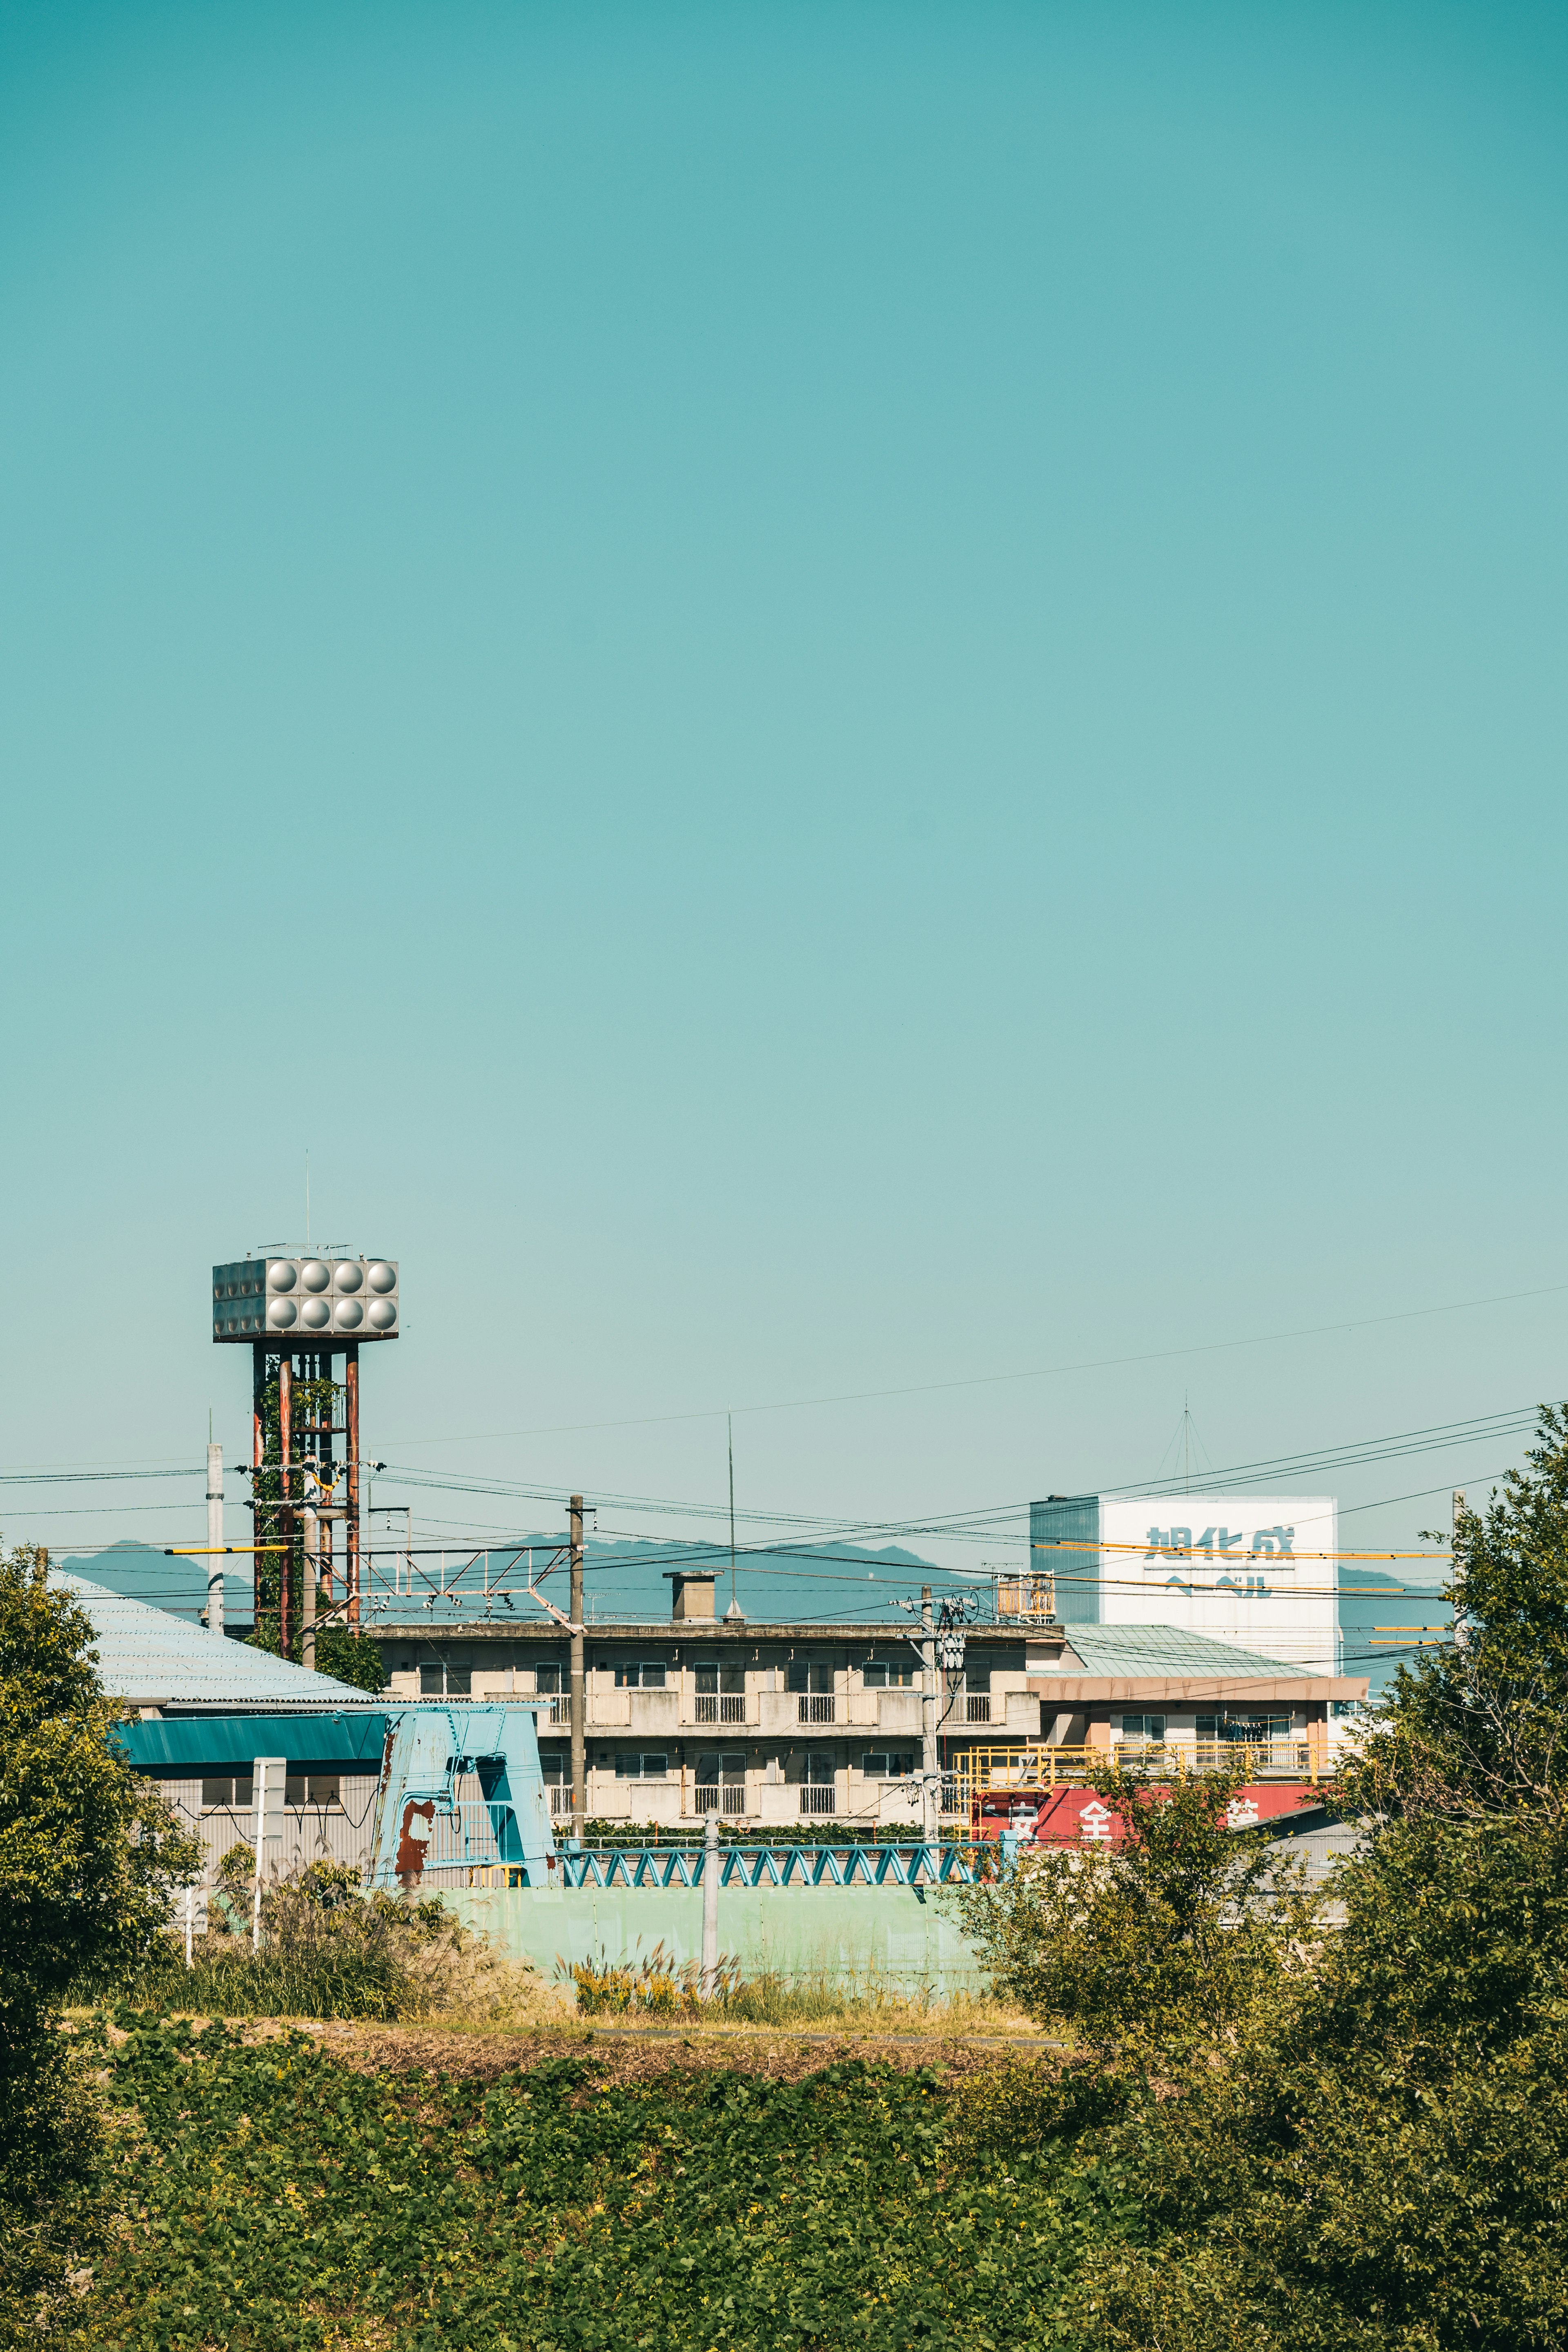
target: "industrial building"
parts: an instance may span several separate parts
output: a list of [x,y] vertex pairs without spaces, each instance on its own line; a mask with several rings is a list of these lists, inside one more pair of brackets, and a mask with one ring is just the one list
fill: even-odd
[[1337,1500],[1334,1496],[1171,1492],[1132,1498],[1096,1495],[1054,1496],[1030,1505],[1030,1570],[1035,1587],[1054,1592],[1056,1615],[1068,1626],[1161,1624],[1261,1652],[1320,1675],[1335,1675],[1340,1661],[1337,1603],[1339,1552]]
[[64,1571],[50,1570],[49,1585],[79,1603],[93,1625],[99,1675],[107,1695],[130,1712],[118,1733],[137,1769],[154,1779],[184,1823],[199,1833],[206,1853],[206,1884],[225,1853],[253,1836],[252,1763],[257,1755],[281,1757],[288,1763],[282,1838],[275,1863],[283,1874],[328,1859],[359,1864],[368,1855],[386,1725],[386,1712],[363,1692]]
[[[969,1629],[959,1669],[926,1666],[920,1636],[893,1623],[756,1622],[715,1614],[711,1572],[677,1577],[668,1621],[595,1624],[585,1639],[584,1818],[677,1827],[713,1811],[762,1829],[818,1820],[882,1828],[920,1826],[928,1704],[946,1815],[967,1818],[971,1788],[1022,1747],[1100,1751],[1168,1747],[1198,1762],[1201,1751],[1243,1740],[1276,1750],[1281,1769],[1323,1770],[1338,1737],[1332,1709],[1365,1698],[1366,1681],[1338,1676],[1171,1624],[1072,1623],[1016,1612]],[[399,1618],[395,1604],[368,1629],[382,1651],[389,1697],[482,1701],[539,1696],[541,1759],[553,1811],[571,1812],[569,1643],[560,1625],[501,1612],[437,1623],[419,1602]]]

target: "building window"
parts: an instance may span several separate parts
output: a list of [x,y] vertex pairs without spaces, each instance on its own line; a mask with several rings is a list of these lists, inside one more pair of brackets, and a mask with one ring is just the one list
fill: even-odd
[[730,1751],[721,1755],[705,1754],[699,1759],[694,1801],[698,1812],[721,1811],[727,1815],[743,1815],[746,1810],[746,1759],[743,1751]]
[[620,1779],[639,1779],[662,1780],[668,1778],[668,1755],[663,1751],[617,1753],[615,1762],[616,1778]]
[[616,1689],[663,1689],[666,1685],[666,1665],[664,1661],[617,1662],[614,1666],[614,1685]]
[[471,1667],[458,1666],[439,1661],[426,1662],[420,1664],[420,1696],[469,1696],[471,1688]]
[[913,1687],[918,1671],[917,1662],[911,1653],[902,1658],[868,1661],[862,1667],[862,1685],[865,1690],[902,1689]]
[[202,1778],[202,1804],[205,1809],[254,1809],[253,1780],[247,1775],[242,1778],[227,1777]]
[[285,1803],[289,1806],[341,1808],[340,1777],[336,1774],[320,1775],[313,1774],[306,1776],[285,1776]]
[[826,1664],[791,1663],[787,1672],[788,1690],[797,1696],[797,1717],[801,1723],[830,1723],[836,1720],[833,1668]]
[[832,1757],[813,1754],[806,1759],[805,1775],[799,1790],[800,1813],[809,1816],[832,1815],[836,1809],[836,1774]]
[[861,1769],[863,1778],[883,1780],[908,1777],[913,1773],[915,1761],[911,1751],[868,1751],[862,1757]]
[[745,1704],[745,1674],[742,1666],[698,1665],[695,1670],[695,1720],[700,1723],[744,1723],[746,1719]]
[[1123,1745],[1162,1745],[1165,1738],[1165,1718],[1163,1714],[1126,1715],[1121,1717],[1121,1735]]
[[1243,1716],[1227,1710],[1213,1716],[1199,1716],[1196,1719],[1195,1735],[1198,1744],[1237,1744],[1262,1745],[1289,1738],[1291,1727],[1289,1716]]

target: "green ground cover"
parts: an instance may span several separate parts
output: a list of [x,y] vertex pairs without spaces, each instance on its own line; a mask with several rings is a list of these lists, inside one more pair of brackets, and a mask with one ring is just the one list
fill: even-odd
[[507,2352],[781,2352],[786,2347],[988,2351],[1080,2340],[1062,2314],[1084,2252],[1129,2221],[1121,2182],[1046,2148],[991,2158],[950,2138],[948,2104],[937,2074],[843,2062],[796,2084],[713,2070],[609,2087],[584,2060],[566,2058],[494,2081],[353,2072],[297,2032],[258,2042],[230,2024],[205,2028],[122,2011],[119,2043],[100,2018],[82,2029],[82,2059],[100,2072],[110,2131],[96,2180],[59,2220],[81,2247],[72,2285],[47,2308],[47,2340],[107,2352],[351,2346],[424,2352],[459,2347]]

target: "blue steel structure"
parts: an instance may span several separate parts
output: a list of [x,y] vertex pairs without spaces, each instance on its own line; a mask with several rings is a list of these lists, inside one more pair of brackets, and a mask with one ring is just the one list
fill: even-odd
[[[377,1801],[370,1882],[378,1888],[412,1887],[421,1882],[427,1859],[437,1868],[501,1867],[512,1885],[545,1886],[554,1852],[548,1798],[541,1771],[533,1706],[468,1704],[457,1708],[433,1705],[405,1707],[388,1730]],[[479,1781],[483,1809],[462,1801],[458,1784],[471,1775]]]
[[[750,1887],[799,1885],[850,1887],[973,1883],[981,1869],[995,1870],[995,1843],[976,1850],[966,1843],[807,1846],[759,1843],[729,1844],[719,1849],[719,1885]],[[558,1883],[571,1888],[665,1888],[700,1885],[704,1874],[704,1848],[693,1846],[567,1850],[557,1856]]]

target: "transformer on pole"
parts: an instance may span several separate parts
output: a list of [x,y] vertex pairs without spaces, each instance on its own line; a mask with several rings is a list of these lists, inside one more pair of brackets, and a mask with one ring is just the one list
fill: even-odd
[[[401,1326],[398,1263],[374,1257],[305,1254],[253,1255],[213,1269],[213,1338],[216,1344],[248,1346],[252,1358],[252,1508],[256,1545],[263,1544],[269,1526],[289,1543],[286,1551],[255,1554],[253,1622],[276,1603],[281,1653],[291,1656],[295,1633],[309,1625],[312,1664],[315,1625],[323,1617],[357,1628],[362,1619],[363,1579],[360,1350],[363,1344],[397,1339]],[[268,1559],[278,1561],[276,1595],[263,1591]],[[334,1357],[343,1358],[343,1378],[334,1379]],[[309,1561],[295,1557],[305,1537]],[[342,1527],[341,1553],[333,1534]]]

